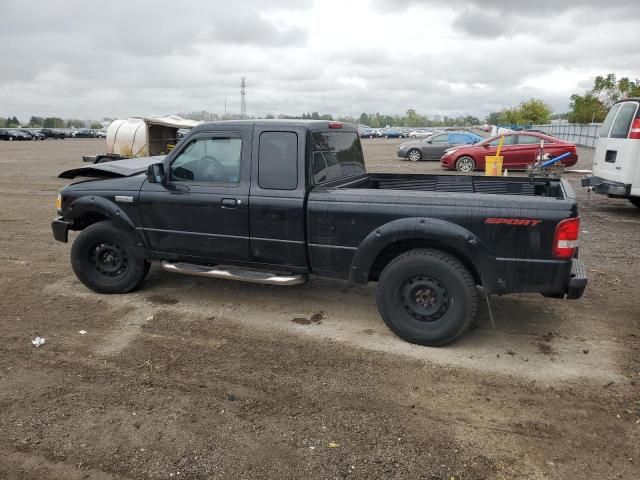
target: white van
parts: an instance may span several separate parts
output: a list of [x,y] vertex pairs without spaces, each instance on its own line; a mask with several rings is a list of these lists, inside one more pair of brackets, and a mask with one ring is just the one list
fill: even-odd
[[615,198],[627,198],[636,206],[640,208],[640,99],[626,99],[618,102],[613,105],[607,115],[601,129],[594,156],[592,175],[582,179],[582,186],[590,187],[593,191]]

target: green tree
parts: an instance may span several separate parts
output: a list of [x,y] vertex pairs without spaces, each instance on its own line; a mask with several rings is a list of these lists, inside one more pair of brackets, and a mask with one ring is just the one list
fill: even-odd
[[608,109],[617,101],[623,98],[640,96],[640,80],[631,81],[628,77],[623,77],[618,80],[615,74],[610,73],[605,76],[597,76],[594,81],[594,85],[590,93],[599,99]]
[[18,127],[21,125],[19,120],[18,120],[16,116],[12,116],[14,117],[8,117],[6,120],[6,127],[10,127],[8,128],[14,127]]
[[87,123],[83,121],[78,119],[68,119],[66,123],[66,127],[69,128],[85,128]]
[[93,129],[102,129],[102,124],[101,124],[98,122],[92,122],[90,128]]
[[44,124],[44,119],[41,117],[33,116],[32,115],[28,124],[31,127],[42,127]]
[[549,123],[553,111],[551,107],[542,100],[532,98],[529,100],[521,103],[518,108],[520,113],[520,116],[524,124],[544,124]]
[[486,123],[493,125],[498,125],[501,121],[501,112],[490,112],[485,119]]
[[572,123],[579,123],[602,122],[606,116],[608,110],[605,104],[597,97],[591,93],[587,93],[582,96],[575,94],[570,97],[570,106],[571,110],[568,115],[568,121]]
[[522,118],[520,114],[521,113],[519,109],[515,107],[511,107],[513,108],[503,109],[500,115],[500,121],[497,123],[508,124],[512,124],[516,125],[522,123]]
[[48,128],[63,128],[65,124],[63,120],[61,118],[57,117],[46,117],[43,123],[43,127]]

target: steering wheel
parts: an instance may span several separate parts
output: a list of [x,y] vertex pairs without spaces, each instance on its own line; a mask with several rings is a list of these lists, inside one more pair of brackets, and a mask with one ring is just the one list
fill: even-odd
[[219,160],[212,156],[205,156],[200,159],[201,165],[205,162],[207,162],[207,164],[202,171],[203,177],[210,181],[220,181],[224,180],[224,168]]

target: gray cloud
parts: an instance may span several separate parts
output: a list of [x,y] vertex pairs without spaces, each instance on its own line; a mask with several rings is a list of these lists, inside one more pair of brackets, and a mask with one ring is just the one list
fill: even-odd
[[588,88],[594,75],[612,72],[638,77],[636,46],[640,40],[640,3],[617,0],[565,2],[552,1],[374,0],[357,4],[335,0],[287,0],[275,4],[251,0],[243,1],[177,2],[168,0],[89,3],[85,1],[65,2],[64,7],[48,2],[30,1],[27,15],[23,1],[4,0],[0,14],[0,41],[6,49],[0,73],[0,115],[55,115],[81,117],[123,116],[197,110],[222,111],[226,97],[229,111],[239,111],[239,77],[248,77],[248,106],[252,114],[318,112],[359,115],[360,111],[401,113],[412,107],[425,114],[487,114],[534,96],[547,100],[558,111],[566,110],[570,93]]

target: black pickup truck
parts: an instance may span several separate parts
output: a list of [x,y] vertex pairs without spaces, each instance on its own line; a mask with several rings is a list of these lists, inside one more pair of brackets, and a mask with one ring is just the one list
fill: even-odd
[[382,318],[397,335],[411,342],[427,345],[444,345],[461,336],[475,318],[480,285],[487,295],[534,291],[553,298],[580,298],[587,284],[586,272],[576,253],[580,228],[576,202],[571,186],[563,179],[404,174],[367,174],[356,126],[324,121],[257,121],[208,122],[195,128],[165,157],[140,158],[86,166],[61,173],[61,178],[98,177],[66,186],[58,198],[59,217],[52,222],[54,238],[67,243],[69,230],[81,230],[71,249],[71,265],[80,282],[99,293],[126,293],[141,286],[152,261],[159,261],[166,271],[281,285],[302,284],[310,274],[345,280],[359,285],[378,281],[377,302]]

